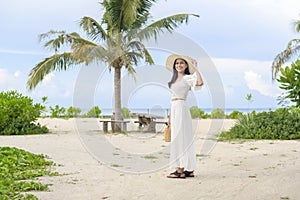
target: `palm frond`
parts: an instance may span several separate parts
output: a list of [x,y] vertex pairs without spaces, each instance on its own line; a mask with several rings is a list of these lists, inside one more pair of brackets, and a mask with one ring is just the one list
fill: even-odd
[[44,44],[44,47],[48,49],[53,50],[56,52],[63,46],[70,46],[72,49],[72,46],[85,43],[92,44],[92,42],[81,37],[80,36],[79,34],[75,32],[68,34],[65,33],[65,31],[62,31],[58,32],[50,32],[43,34],[39,35],[40,41],[50,37],[52,36],[56,36],[56,38],[52,39],[51,39]]
[[34,89],[44,78],[46,75],[53,71],[60,71],[65,70],[69,67],[79,63],[79,61],[75,60],[72,56],[72,52],[63,52],[65,53],[58,54],[54,54],[54,55],[44,59],[44,60],[39,63],[30,71],[29,78],[27,82],[27,88],[30,90]]
[[163,33],[165,31],[171,32],[180,25],[184,23],[188,23],[189,19],[190,16],[199,17],[201,17],[199,15],[195,14],[177,14],[159,20],[149,25],[143,29],[139,32],[138,36],[141,40],[145,39],[149,39],[153,37],[156,39],[159,34],[159,33]]
[[73,57],[81,62],[83,62],[86,64],[88,64],[96,60],[101,60],[106,61],[107,59],[107,50],[103,47],[99,45],[91,44],[82,44],[82,45],[77,47],[76,50],[73,51]]
[[154,61],[151,55],[148,50],[144,45],[144,44],[139,41],[132,41],[128,44],[128,48],[129,47],[133,50],[137,50],[138,52],[142,52],[141,53],[145,59],[146,62],[152,65],[153,63],[154,65]]
[[285,63],[295,56],[299,57],[300,55],[300,39],[292,39],[288,44],[285,50],[284,50],[280,53],[276,55],[272,64],[272,79],[275,80],[278,73],[283,64]]
[[298,33],[300,33],[300,20],[296,20],[294,23],[295,28]]
[[84,16],[80,21],[80,26],[92,40],[100,39],[105,40],[107,38],[107,34],[100,24],[97,21],[90,17]]

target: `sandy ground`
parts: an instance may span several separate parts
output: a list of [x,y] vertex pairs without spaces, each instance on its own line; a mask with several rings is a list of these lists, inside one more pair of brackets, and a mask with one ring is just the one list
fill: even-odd
[[[44,135],[14,136],[0,136],[0,146],[14,146],[35,153],[44,153],[58,165],[53,170],[60,173],[60,176],[39,178],[42,183],[51,184],[50,191],[33,193],[41,200],[89,200],[108,199],[112,200],[151,199],[188,199],[197,200],[220,199],[224,200],[241,199],[300,199],[300,141],[273,141],[219,142],[215,139],[215,134],[232,126],[235,122],[231,120],[202,120],[194,121],[195,139],[195,145],[197,153],[198,169],[195,173],[196,178],[176,179],[169,179],[165,176],[173,170],[168,168],[169,144],[164,142],[162,133],[143,133],[134,131],[137,127],[132,123],[128,125],[128,134],[102,134],[100,124],[94,119],[39,119],[40,123],[47,125],[51,133]],[[160,126],[157,131],[162,131],[164,126]]]

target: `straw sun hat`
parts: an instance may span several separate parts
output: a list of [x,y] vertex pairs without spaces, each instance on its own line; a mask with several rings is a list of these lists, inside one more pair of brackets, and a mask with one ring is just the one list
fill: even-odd
[[183,55],[181,55],[173,54],[169,56],[166,61],[166,68],[171,71],[173,71],[173,67],[175,60],[179,58],[179,59],[183,59],[183,60],[187,61],[189,70],[189,71],[192,75],[195,71],[193,67],[194,65],[193,66],[192,61],[193,59],[191,57]]

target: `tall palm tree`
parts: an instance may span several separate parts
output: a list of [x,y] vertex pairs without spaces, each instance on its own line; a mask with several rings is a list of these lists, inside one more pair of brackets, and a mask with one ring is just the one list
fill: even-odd
[[[286,49],[285,49],[280,53],[276,55],[272,64],[272,79],[275,80],[278,73],[283,64],[292,59],[293,58],[299,59],[300,55],[300,38],[296,38],[291,40],[290,40],[287,45]],[[297,33],[300,33],[300,20],[298,20],[294,22],[294,25]]]
[[[143,45],[142,41],[153,38],[157,39],[157,36],[165,31],[171,32],[180,25],[188,22],[190,16],[200,17],[195,14],[178,14],[166,17],[157,21],[147,24],[150,17],[150,9],[156,0],[105,0],[100,4],[104,7],[104,12],[101,23],[90,17],[85,16],[80,21],[80,26],[87,35],[87,39],[82,37],[77,32],[69,33],[62,31],[50,31],[39,36],[40,40],[49,39],[45,42],[44,47],[54,50],[54,54],[40,62],[30,71],[29,78],[27,84],[29,90],[34,89],[43,79],[46,75],[53,71],[66,70],[72,66],[82,64],[88,64],[95,61],[101,61],[107,63],[109,70],[114,69],[114,104],[115,120],[122,120],[121,107],[121,68],[125,67],[132,75],[136,74],[134,68],[140,59],[144,59],[146,63],[153,64],[153,60],[147,48]],[[70,51],[58,51],[65,46],[69,47]]]

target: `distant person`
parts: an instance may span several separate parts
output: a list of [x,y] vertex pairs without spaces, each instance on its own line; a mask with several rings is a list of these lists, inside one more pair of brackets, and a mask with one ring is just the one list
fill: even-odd
[[194,177],[194,171],[196,168],[196,155],[194,145],[194,135],[192,129],[192,121],[189,108],[186,102],[186,100],[188,93],[191,88],[198,89],[203,85],[203,81],[197,67],[197,61],[187,56],[179,55],[170,55],[167,59],[166,63],[166,67],[173,72],[173,75],[170,82],[168,84],[171,94],[171,106],[170,113],[169,122],[171,129],[171,139],[170,162],[170,167],[176,169],[175,172],[171,173],[166,177],[171,178],[177,178]]

